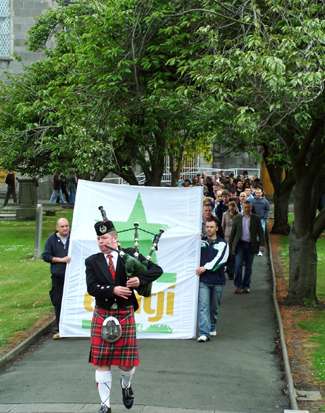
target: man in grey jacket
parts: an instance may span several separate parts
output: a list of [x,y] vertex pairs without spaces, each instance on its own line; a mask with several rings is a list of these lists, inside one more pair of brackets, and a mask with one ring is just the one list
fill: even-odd
[[[263,192],[261,188],[257,188],[255,191],[255,197],[253,201],[252,202],[252,212],[256,214],[260,219],[264,234],[266,233],[266,228],[269,211],[270,209],[270,205],[267,199],[263,196]],[[262,256],[263,255],[262,251],[259,251],[257,255]]]
[[53,339],[60,339],[59,330],[59,325],[61,308],[63,293],[65,274],[66,266],[70,261],[71,259],[68,255],[70,235],[70,228],[68,220],[65,218],[58,218],[56,225],[56,232],[51,235],[46,242],[44,251],[42,255],[43,260],[50,263],[52,286],[49,294],[53,305],[55,309],[56,323],[57,332],[53,335]]
[[[243,215],[239,214],[233,219],[232,229],[229,241],[231,253],[235,256],[235,278],[234,283],[236,288],[235,290],[235,294],[250,293],[250,287],[253,259],[254,261],[254,256],[259,250],[260,245],[264,246],[265,239],[264,234],[259,217],[255,214],[251,214],[251,204],[247,201],[245,202]],[[243,266],[245,267],[244,276],[243,275]]]

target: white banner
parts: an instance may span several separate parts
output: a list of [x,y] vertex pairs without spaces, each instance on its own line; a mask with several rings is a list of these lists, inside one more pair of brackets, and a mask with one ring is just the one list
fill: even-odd
[[[65,337],[89,337],[94,298],[87,293],[85,274],[85,258],[99,251],[97,245],[94,224],[102,219],[98,207],[103,205],[109,219],[113,221],[118,232],[132,227],[134,222],[139,222],[141,229],[154,233],[164,230],[159,243],[158,250],[153,256],[153,261],[163,268],[164,273],[153,285],[153,296],[145,298],[138,296],[139,308],[136,313],[137,333],[138,338],[193,338],[196,333],[198,282],[195,270],[199,265],[202,207],[202,187],[176,188],[146,187],[101,183],[79,180],[74,211],[70,240],[69,255],[73,258],[67,267],[60,321],[60,336]],[[146,232],[139,231],[140,250],[143,255],[147,256],[154,237]],[[133,246],[134,230],[120,233],[119,238],[122,248]]]

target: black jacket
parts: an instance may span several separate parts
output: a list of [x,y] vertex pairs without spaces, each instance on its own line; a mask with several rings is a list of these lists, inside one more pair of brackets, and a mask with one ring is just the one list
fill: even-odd
[[227,211],[228,209],[228,205],[225,204],[223,200],[217,205],[217,207],[215,209],[215,216],[218,218],[219,222],[219,226],[221,226],[222,218],[223,213]]
[[[127,278],[125,271],[125,267],[122,258],[118,257],[117,263],[115,280],[113,280],[108,267],[106,259],[103,253],[98,253],[88,257],[85,261],[86,269],[86,274],[87,290],[90,295],[95,297],[96,302],[96,306],[109,310],[112,304],[117,303],[121,307],[131,304],[134,308],[135,312],[138,308],[138,303],[133,291],[129,299],[124,299],[113,294],[113,290],[114,286],[126,286]],[[137,275],[140,280],[140,285],[144,285],[157,279],[164,271],[157,265],[151,262],[149,262],[147,271],[144,272]],[[133,250],[126,249],[125,252],[132,254]],[[140,261],[146,260],[144,256],[140,255]]]
[[55,233],[50,236],[46,242],[44,251],[42,255],[42,259],[47,262],[51,264],[50,270],[52,275],[57,277],[64,278],[65,274],[66,267],[66,263],[52,263],[52,257],[58,257],[62,258],[68,255],[69,243],[70,238],[69,236],[66,243],[64,247],[64,245],[59,237]]
[[[252,254],[257,254],[259,250],[260,245],[264,246],[265,240],[264,233],[261,224],[260,218],[256,214],[251,214],[250,219],[250,240],[251,238],[250,246]],[[234,256],[236,253],[237,246],[242,236],[242,227],[243,215],[239,214],[234,217],[233,222],[232,229],[229,241],[231,252]]]

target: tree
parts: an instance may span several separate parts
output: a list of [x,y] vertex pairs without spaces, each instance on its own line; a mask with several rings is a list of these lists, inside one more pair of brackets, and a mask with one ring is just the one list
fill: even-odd
[[[198,129],[197,114],[192,108],[196,93],[184,94],[190,80],[178,75],[177,70],[179,57],[189,59],[205,48],[206,35],[192,39],[192,33],[197,24],[197,16],[190,15],[181,18],[167,17],[183,9],[183,2],[164,1],[108,0],[102,2],[81,0],[66,6],[62,4],[42,15],[30,32],[29,44],[32,50],[43,51],[46,58],[28,68],[22,76],[16,79],[12,78],[0,95],[0,104],[3,109],[0,121],[2,132],[0,146],[5,147],[9,138],[15,149],[12,157],[3,156],[3,164],[13,164],[17,170],[29,170],[42,174],[52,172],[58,167],[73,167],[80,175],[99,180],[111,170],[132,184],[137,184],[134,167],[139,164],[145,175],[147,185],[160,185],[166,154],[175,152],[175,141],[181,141],[187,152],[197,148]],[[178,152],[177,157],[181,160],[185,150]],[[29,137],[22,146],[22,136]],[[49,42],[54,36],[54,45],[49,46]],[[23,115],[19,124],[14,121]]]
[[[255,147],[258,143],[269,148],[269,159],[280,154],[271,152],[272,148],[278,148],[283,151],[282,164],[287,164],[292,172],[294,184],[294,205],[295,219],[290,238],[290,279],[288,300],[292,303],[316,302],[316,242],[325,226],[325,211],[317,212],[321,168],[324,162],[325,152],[324,128],[325,116],[324,93],[324,12],[321,2],[311,2],[303,0],[281,1],[266,0],[246,2],[204,2],[205,7],[199,11],[209,19],[199,30],[210,33],[209,49],[205,56],[189,63],[184,60],[181,73],[190,72],[197,85],[202,91],[202,100],[207,96],[215,101],[211,106],[212,132],[230,142],[236,138],[247,147]],[[185,13],[199,13],[189,8]],[[212,21],[211,16],[219,16]]]

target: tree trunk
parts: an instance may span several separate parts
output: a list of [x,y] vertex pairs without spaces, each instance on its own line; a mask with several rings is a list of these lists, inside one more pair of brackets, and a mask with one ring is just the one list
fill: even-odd
[[146,174],[145,186],[161,186],[161,182],[164,170],[163,162],[161,165],[161,162],[157,162],[159,163],[152,165],[152,167],[149,175]]
[[115,173],[131,185],[138,185],[138,181],[134,172],[131,168],[125,168],[123,171],[119,170],[114,171]]
[[298,238],[293,225],[290,233],[289,242],[290,240],[289,255],[290,259],[289,264],[290,271],[289,278],[289,291],[287,300],[288,304],[311,305],[317,303],[316,291],[317,269],[317,262],[316,241],[308,232],[305,236]]
[[180,173],[182,168],[183,160],[182,154],[179,156],[175,157],[171,155],[169,156],[170,162],[171,184],[172,187],[176,187],[177,185],[177,183],[180,177]]
[[316,214],[317,204],[317,192],[314,187],[318,185],[317,179],[316,182],[306,170],[305,173],[298,175],[294,191],[294,209],[295,219],[289,237],[289,284],[288,303],[292,304],[309,305],[317,303],[316,291],[317,271],[317,257],[316,244],[317,238],[313,234],[313,228]]
[[[149,160],[150,168],[149,170],[143,169],[146,177],[145,184],[147,186],[161,186],[161,181],[163,176],[165,164],[166,141],[162,133],[160,134],[157,133],[155,137],[155,144],[152,149],[149,153]],[[164,130],[163,123],[160,125],[160,129]]]
[[288,222],[288,218],[289,200],[291,192],[291,188],[286,190],[284,188],[280,188],[278,191],[274,191],[273,199],[274,205],[274,221],[271,232],[277,234],[288,235],[290,231],[290,226]]
[[269,148],[265,144],[264,149],[264,161],[268,171],[274,190],[273,200],[274,206],[274,221],[271,233],[278,234],[288,235],[290,231],[290,227],[288,221],[288,212],[289,200],[292,189],[295,181],[294,179],[292,170],[286,170],[281,166],[275,165],[271,163],[268,159]]

